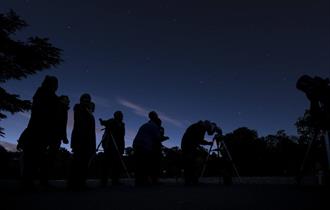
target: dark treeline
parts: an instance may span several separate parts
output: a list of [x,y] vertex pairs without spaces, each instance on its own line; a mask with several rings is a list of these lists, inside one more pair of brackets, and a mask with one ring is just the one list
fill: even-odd
[[[295,176],[298,172],[307,150],[310,134],[302,133],[299,137],[293,136],[289,136],[282,130],[278,131],[275,135],[268,135],[263,137],[259,137],[256,131],[245,127],[237,129],[230,133],[224,135],[223,139],[241,176]],[[178,147],[169,148],[163,147],[161,161],[161,177],[166,178],[177,178],[182,177],[183,166],[182,161],[182,150]],[[1,169],[0,178],[20,178],[20,166],[21,152],[8,152],[2,148],[0,151]],[[322,169],[326,163],[325,151],[322,145],[323,141],[319,140],[312,147],[311,153],[308,156],[304,171],[304,174],[308,175],[317,173],[317,171]],[[53,170],[50,179],[65,179],[68,177],[72,155],[67,149],[61,148],[57,154]],[[221,149],[222,157],[218,157],[216,151],[212,151],[208,161],[207,160],[204,176],[223,176],[225,166],[226,152],[222,147]],[[102,167],[103,152],[99,152],[93,160],[89,173],[89,178],[99,178]],[[124,160],[130,173],[133,174],[135,170],[134,149],[128,146],[125,150]],[[199,152],[199,164],[201,168],[204,163],[208,154],[208,147],[200,147]],[[302,125],[303,117],[297,122],[298,130],[307,130]],[[121,177],[125,177],[124,173]]]

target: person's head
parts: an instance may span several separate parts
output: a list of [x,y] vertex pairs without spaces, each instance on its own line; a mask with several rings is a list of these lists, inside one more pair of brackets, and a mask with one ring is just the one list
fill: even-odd
[[208,135],[212,135],[216,132],[216,128],[217,128],[216,124],[211,122],[207,120],[205,120],[204,123],[204,125],[208,134]]
[[216,125],[216,123],[213,123],[214,127],[214,132],[219,135],[222,135],[223,133],[221,128]]
[[59,98],[60,103],[67,107],[69,107],[70,103],[69,97],[65,95],[61,95]]
[[87,93],[85,93],[81,95],[80,99],[80,103],[84,105],[90,106],[91,102],[91,96]]
[[58,80],[55,76],[51,76],[47,75],[44,79],[41,86],[46,89],[52,92],[56,92],[58,88]]
[[152,112],[149,112],[148,116],[151,121],[157,121],[155,120],[159,119],[158,114],[154,111],[150,111]]
[[121,111],[117,111],[113,113],[115,114],[113,115],[115,120],[122,121],[123,119],[123,113]]

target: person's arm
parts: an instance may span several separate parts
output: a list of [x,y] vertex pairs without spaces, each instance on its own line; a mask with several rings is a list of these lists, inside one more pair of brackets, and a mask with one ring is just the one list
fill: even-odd
[[64,144],[68,144],[69,142],[67,136],[67,128],[68,114],[66,110],[63,116],[64,117],[63,120],[62,134],[63,136],[62,141]]
[[162,136],[161,138],[161,142],[168,140],[170,138],[167,136]]
[[199,143],[202,145],[212,145],[213,143],[213,141],[210,141],[210,142],[204,139]]
[[125,124],[123,122],[123,140],[122,145],[123,143],[122,148],[122,154],[124,154],[125,146],[125,132],[126,132],[125,128]]
[[205,130],[204,132],[200,132],[198,139],[199,139],[199,144],[202,145],[210,145],[213,143],[211,142],[210,142],[204,139],[205,134]]

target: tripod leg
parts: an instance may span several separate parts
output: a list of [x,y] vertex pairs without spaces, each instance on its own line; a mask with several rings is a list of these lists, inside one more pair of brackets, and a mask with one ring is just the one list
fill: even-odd
[[241,178],[239,174],[235,164],[234,163],[231,155],[225,143],[226,142],[222,142],[226,152],[227,152],[227,154],[230,160],[233,167],[235,173],[239,180],[239,182],[241,182]]
[[302,177],[303,172],[306,162],[307,159],[311,150],[312,146],[314,142],[317,138],[319,134],[319,132],[320,131],[316,130],[312,139],[309,143],[307,150],[302,163],[300,167],[300,169],[298,173],[297,180],[297,181],[299,184]]
[[98,151],[102,143],[106,137],[105,133],[104,135],[103,133],[102,139],[98,145],[96,149],[95,154],[94,153],[90,159],[89,159],[88,163],[88,167],[89,169],[91,165],[94,158],[95,158]]
[[119,157],[121,163],[124,169],[127,176],[127,178],[131,178],[128,172],[128,170],[125,163],[124,162],[120,153],[118,147],[112,134],[110,132],[110,135],[116,150]]
[[[220,152],[220,146],[219,142],[216,142],[217,150],[218,153],[217,154],[218,160],[219,162],[221,157]],[[218,169],[218,172],[219,184],[221,184],[221,178],[222,178],[220,169]]]
[[208,154],[205,161],[204,162],[201,173],[200,177],[201,179],[204,175],[206,169],[206,165],[208,161],[210,155],[214,142],[213,140],[213,143],[210,147],[208,153]]
[[327,168],[329,172],[330,170],[330,132],[328,131],[326,131],[324,137],[325,144],[327,156]]

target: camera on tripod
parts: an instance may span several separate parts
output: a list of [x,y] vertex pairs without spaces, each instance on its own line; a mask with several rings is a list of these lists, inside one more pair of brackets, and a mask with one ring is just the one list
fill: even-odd
[[218,144],[222,141],[224,140],[222,131],[219,127],[215,126],[214,131],[215,135],[214,133],[213,141],[214,141]]
[[[204,162],[201,173],[200,177],[203,177],[204,173],[206,169],[206,166],[210,156],[211,152],[216,152],[218,159],[219,159],[225,155],[228,159],[228,163],[230,163],[231,167],[233,170],[235,175],[238,177],[239,181],[241,181],[240,176],[237,169],[235,164],[234,163],[231,155],[225,143],[223,133],[221,128],[219,127],[214,123],[210,123],[208,129],[208,134],[214,134],[214,136],[205,161]],[[224,182],[228,184],[232,183],[231,178],[232,177],[226,177]],[[216,144],[216,148],[212,149],[214,145],[214,141]],[[228,182],[227,178],[231,179]]]
[[101,118],[99,118],[100,125],[105,127],[105,129],[108,125],[109,127],[109,124],[110,120],[104,120]]

